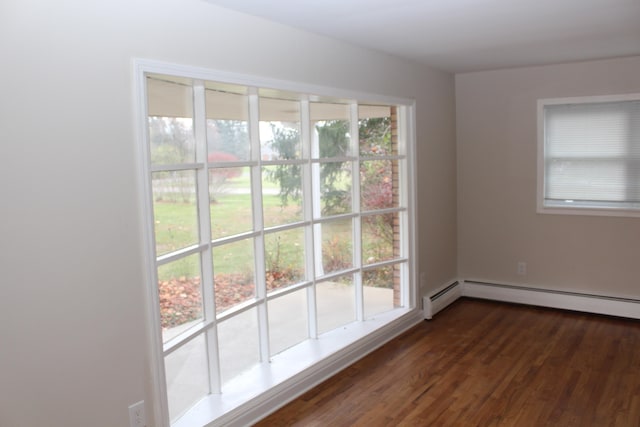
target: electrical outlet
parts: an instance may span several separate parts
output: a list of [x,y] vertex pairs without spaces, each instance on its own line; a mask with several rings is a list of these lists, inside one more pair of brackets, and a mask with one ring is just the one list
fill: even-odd
[[147,427],[146,420],[145,409],[144,404],[144,400],[136,403],[129,406],[129,411],[130,427]]
[[527,274],[527,266],[526,262],[521,261],[517,263],[517,274],[523,276]]

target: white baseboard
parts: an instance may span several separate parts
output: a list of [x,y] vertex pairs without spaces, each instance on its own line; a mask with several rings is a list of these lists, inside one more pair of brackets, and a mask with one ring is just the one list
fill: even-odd
[[525,287],[512,285],[469,281],[461,282],[462,296],[546,307],[622,317],[640,319],[640,300],[569,292]]

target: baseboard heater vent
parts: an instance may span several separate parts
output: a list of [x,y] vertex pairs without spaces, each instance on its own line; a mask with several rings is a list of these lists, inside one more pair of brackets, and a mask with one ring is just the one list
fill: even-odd
[[475,281],[463,280],[464,287],[463,296],[497,301],[562,309],[636,319],[640,319],[640,299],[606,296],[530,287]]
[[459,281],[456,281],[442,289],[431,296],[427,296],[423,297],[423,304],[424,318],[427,319],[433,319],[431,318],[463,295]]

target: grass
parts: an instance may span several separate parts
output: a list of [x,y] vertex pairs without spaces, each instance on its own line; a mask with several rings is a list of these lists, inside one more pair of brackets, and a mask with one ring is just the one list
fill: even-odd
[[[161,255],[198,242],[197,209],[194,203],[170,202],[161,201],[154,204],[156,240],[157,253]],[[217,202],[211,204],[212,238],[217,239],[252,231],[253,225],[251,198],[249,194],[225,194],[217,198]],[[253,258],[253,244],[249,240],[214,248],[215,273],[234,273],[247,271]],[[264,209],[265,224],[270,225],[289,223],[301,219],[299,206],[282,207],[278,195],[269,195],[264,197],[263,209]],[[162,271],[162,276],[191,276],[194,271],[199,271],[197,257],[193,256],[168,264]],[[281,262],[292,265],[300,263],[294,260],[300,251],[283,250]],[[296,239],[289,233],[282,233],[279,243],[282,248],[293,247]],[[271,249],[268,243],[267,250]]]
[[249,194],[225,194],[216,197],[216,202],[210,205],[212,238],[215,239],[222,238],[253,230],[253,214],[251,198]]
[[[173,327],[202,316],[201,276],[200,255],[194,254],[159,267],[158,272],[161,313],[163,327]],[[254,276],[254,239],[246,239],[212,247],[215,288],[216,310],[221,312],[255,295]],[[303,278],[305,245],[303,227],[265,234],[266,286],[271,290],[292,284]],[[197,207],[194,202],[185,202],[183,197],[174,197],[154,202],[154,208],[157,252],[162,254],[195,244],[200,240],[198,234]],[[230,181],[224,192],[219,192],[210,206],[212,239],[218,239],[252,231],[253,225],[253,211],[251,195],[227,190],[248,189],[248,177],[240,177]],[[324,274],[352,267],[352,221],[348,219],[322,224]],[[383,216],[374,216],[363,222],[363,260],[376,258],[374,262],[392,258],[392,249],[380,233],[387,230],[379,224],[372,227],[372,219]],[[301,205],[294,203],[283,207],[278,194],[265,194],[262,200],[265,226],[285,224],[301,220]],[[392,287],[392,266],[365,273],[363,278],[366,286]]]
[[[224,188],[227,189],[246,189],[250,188],[251,182],[251,177],[249,172],[249,168],[245,167],[242,172],[240,176],[229,179],[225,181]],[[277,191],[279,187],[277,183],[267,180],[263,180],[262,185],[263,189],[272,190]]]
[[[217,239],[252,231],[253,225],[253,212],[250,194],[238,194],[229,190],[249,189],[249,174],[228,180],[224,185],[223,192],[216,194],[215,202],[210,205],[212,238]],[[197,209],[195,203],[186,203],[182,201],[156,201],[154,206],[157,254],[164,254],[198,242]],[[300,231],[278,233],[265,239],[267,268],[298,269],[303,268],[302,255],[304,249],[302,240]],[[336,265],[324,266],[327,272],[349,267],[352,242],[350,221],[342,221],[331,225],[327,224],[323,225],[323,245],[330,259],[325,261]],[[253,243],[251,239],[214,248],[214,266],[215,274],[243,273],[249,275],[253,274]],[[300,204],[293,204],[283,207],[278,194],[267,194],[262,197],[265,227],[302,220]],[[365,225],[363,231],[363,259],[379,261],[392,258],[391,248]],[[200,274],[199,256],[190,256],[184,259],[165,265],[159,272],[161,280],[180,276],[193,277]],[[337,252],[342,259],[335,260]]]

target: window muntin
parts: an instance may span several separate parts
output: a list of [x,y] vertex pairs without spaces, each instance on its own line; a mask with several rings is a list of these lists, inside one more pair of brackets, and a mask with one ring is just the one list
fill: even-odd
[[640,215],[640,95],[589,97],[539,101],[539,153],[538,206],[540,212],[616,215]]
[[[366,268],[362,260],[362,220],[360,168],[364,162],[381,161],[397,165],[389,170],[394,200],[386,209],[371,208],[370,216],[392,214],[403,219],[408,215],[406,179],[397,177],[407,159],[403,144],[392,138],[391,124],[397,124],[396,106],[359,105],[354,101],[317,97],[273,90],[149,74],[148,82],[155,79],[179,84],[180,92],[191,93],[192,107],[169,105],[176,99],[155,92],[168,85],[147,84],[148,111],[155,114],[151,119],[174,117],[191,124],[193,146],[185,160],[157,162],[150,167],[151,175],[180,173],[192,177],[183,192],[188,195],[189,217],[197,221],[196,232],[183,242],[165,242],[166,237],[156,234],[157,247],[167,248],[156,252],[157,277],[165,265],[194,258],[191,277],[199,279],[200,287],[196,294],[201,307],[197,316],[174,329],[164,339],[165,371],[170,416],[173,421],[204,394],[222,394],[242,372],[299,343],[354,321],[362,321],[405,304],[409,263],[406,240],[408,236],[407,221],[398,221],[390,256]],[[208,133],[218,132],[219,121],[231,121],[235,129],[230,135],[246,151],[232,159],[210,157],[211,151],[219,151]],[[248,280],[231,286],[249,286],[249,291],[231,304],[222,304],[217,286],[228,271],[238,268]],[[385,153],[367,147],[367,138],[356,138],[366,119],[373,119],[384,116],[383,125],[372,134],[387,136]],[[278,241],[289,259],[280,265],[292,272],[271,288],[268,284]],[[351,254],[336,264],[327,264],[327,239],[336,238],[339,245],[351,249]],[[180,359],[200,373],[197,383],[190,384],[189,378],[181,378]],[[234,330],[249,334],[250,349],[243,355]],[[344,205],[327,203],[327,193],[338,188]],[[334,186],[325,180],[327,165],[338,171]],[[340,130],[335,138],[319,137],[327,126]],[[240,220],[220,206],[234,201]],[[283,146],[275,144],[279,130],[292,139]],[[345,291],[339,296],[322,291],[337,284]],[[225,99],[231,104],[231,114],[219,113]],[[244,267],[238,267],[228,254],[240,254]],[[283,180],[294,183],[290,192],[282,192]],[[268,175],[268,171],[280,171],[280,180]],[[358,156],[363,147],[374,155]],[[197,357],[191,359],[191,348]]]

